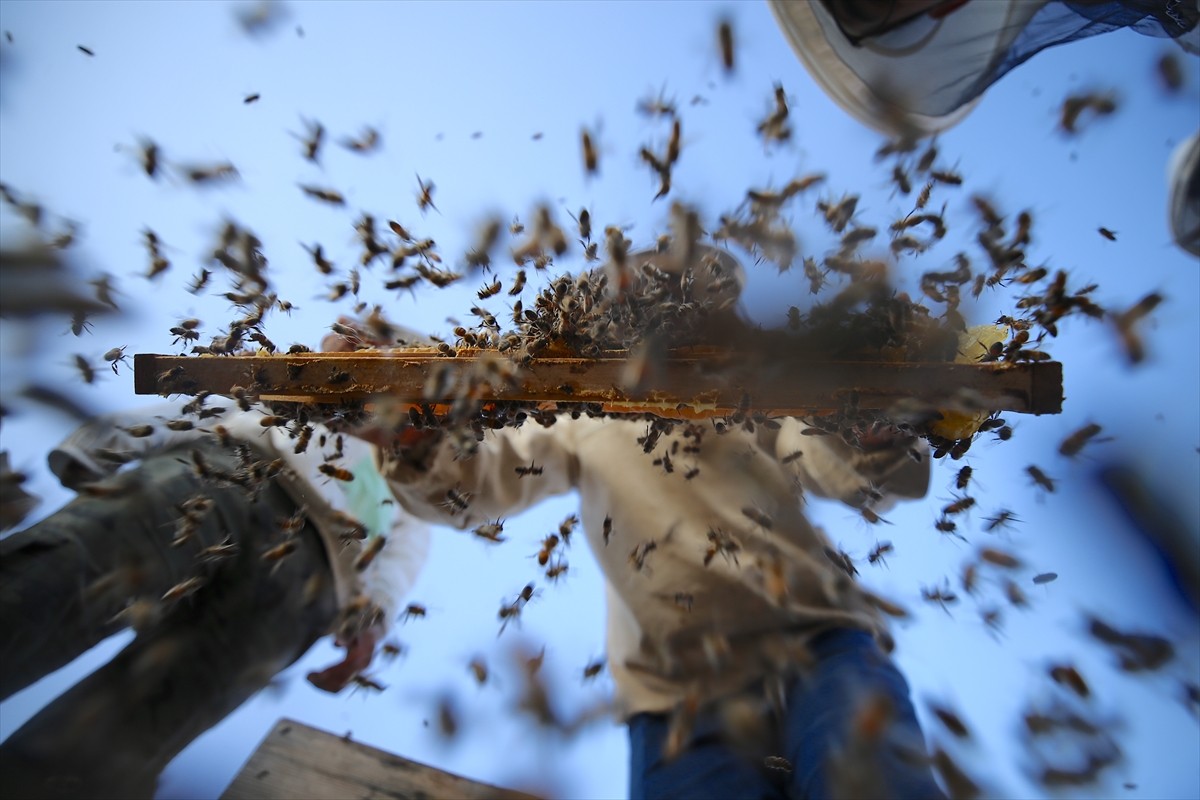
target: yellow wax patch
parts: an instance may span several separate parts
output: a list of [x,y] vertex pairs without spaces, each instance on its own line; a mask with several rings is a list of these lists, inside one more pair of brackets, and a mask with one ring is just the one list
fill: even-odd
[[[955,359],[955,363],[977,363],[988,351],[993,343],[1002,342],[1008,337],[1008,326],[986,324],[972,327],[959,335],[958,354]],[[954,440],[968,438],[978,431],[979,427],[991,415],[985,411],[969,413],[942,409],[943,418],[931,425],[931,431],[936,435],[946,439]]]

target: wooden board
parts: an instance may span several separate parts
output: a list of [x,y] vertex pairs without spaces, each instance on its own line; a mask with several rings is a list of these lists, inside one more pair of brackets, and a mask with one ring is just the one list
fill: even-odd
[[[992,410],[1039,414],[1062,411],[1062,364],[1055,362],[988,363],[832,362],[747,360],[726,352],[674,355],[658,361],[648,373],[645,390],[628,390],[629,361],[622,352],[595,358],[539,357],[519,371],[509,384],[478,390],[481,398],[500,401],[598,403],[608,411],[649,412],[671,417],[683,409],[686,416],[723,416],[748,401],[752,409],[778,415],[801,416],[834,412],[850,404],[862,409],[883,410],[900,400],[914,399],[941,406],[964,393]],[[141,354],[135,355],[135,391],[139,394],[194,394],[202,390],[225,395],[236,385],[263,399],[329,403],[385,395],[404,402],[452,402],[454,395],[427,397],[427,388],[438,370],[464,375],[478,371],[487,357],[465,351],[450,359],[429,350],[363,351],[351,354],[244,355],[199,357]]]
[[472,781],[285,718],[280,720],[252,755],[221,796],[222,800],[291,800],[304,797],[310,800],[409,798],[444,798],[518,800],[534,800],[532,795]]

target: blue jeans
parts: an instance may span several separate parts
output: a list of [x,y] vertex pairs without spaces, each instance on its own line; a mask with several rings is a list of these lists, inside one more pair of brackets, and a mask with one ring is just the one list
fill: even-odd
[[[816,664],[786,685],[784,708],[776,715],[764,708],[773,738],[767,753],[750,755],[726,734],[717,710],[711,708],[700,712],[684,751],[672,760],[663,759],[663,747],[670,723],[668,715],[641,713],[629,719],[631,750],[630,799],[675,798],[682,800],[752,798],[766,800],[823,800],[830,797],[909,798],[944,798],[924,757],[923,738],[910,700],[907,682],[867,632],[839,628],[816,637],[811,645]],[[863,704],[866,698],[891,722],[876,726],[876,717]],[[774,755],[787,761],[765,758]]]

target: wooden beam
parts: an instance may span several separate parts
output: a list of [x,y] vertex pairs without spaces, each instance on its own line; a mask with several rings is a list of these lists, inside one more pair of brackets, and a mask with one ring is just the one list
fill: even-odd
[[317,800],[369,797],[404,798],[445,798],[517,800],[534,800],[532,795],[472,781],[285,718],[280,720],[251,756],[221,796],[222,800],[289,800],[302,797]]
[[[797,416],[832,413],[851,404],[865,410],[885,410],[900,400],[913,399],[943,406],[962,396],[989,409],[1037,414],[1060,413],[1062,402],[1062,368],[1060,363],[923,363],[744,358],[735,353],[712,351],[677,352],[645,368],[646,390],[628,390],[630,360],[624,352],[607,352],[597,358],[537,357],[505,383],[492,372],[492,386],[473,383],[475,395],[486,400],[538,403],[597,403],[614,412],[647,412],[668,416],[722,416],[748,402],[755,411]],[[456,357],[445,357],[430,349],[285,355],[179,356],[143,354],[135,355],[135,391],[139,394],[194,394],[202,390],[225,395],[238,385],[260,399],[328,403],[385,395],[404,402],[450,403],[472,375],[487,374],[489,364],[512,364],[491,354],[460,350]],[[427,396],[428,387],[441,387],[436,395]]]

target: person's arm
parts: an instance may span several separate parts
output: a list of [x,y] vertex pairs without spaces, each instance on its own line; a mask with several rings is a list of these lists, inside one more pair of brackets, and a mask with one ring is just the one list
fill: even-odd
[[869,505],[878,511],[887,506],[890,499],[923,497],[928,489],[930,462],[927,445],[919,439],[880,432],[863,437],[861,450],[852,447],[834,435],[804,435],[809,426],[798,418],[783,419],[776,441],[776,456],[792,470],[803,487],[820,496],[839,500],[854,507]]

